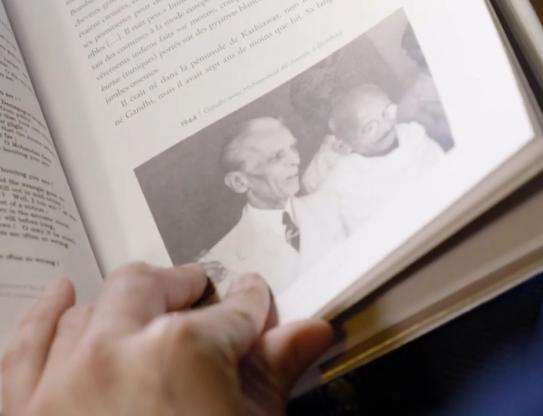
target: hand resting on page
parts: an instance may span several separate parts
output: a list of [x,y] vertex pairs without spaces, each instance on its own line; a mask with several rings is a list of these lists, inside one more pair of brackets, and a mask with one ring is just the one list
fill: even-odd
[[282,327],[270,328],[271,295],[261,277],[246,275],[235,281],[226,297],[219,303],[199,309],[189,309],[203,295],[207,282],[205,272],[198,266],[186,266],[164,269],[142,264],[131,264],[121,268],[108,277],[96,304],[91,306],[76,305],[73,286],[67,278],[54,281],[23,319],[2,360],[4,412],[6,416],[92,415],[131,416],[194,414],[200,415],[283,414],[290,387],[304,369],[324,351],[331,341],[331,331],[329,325],[317,320],[300,322]]

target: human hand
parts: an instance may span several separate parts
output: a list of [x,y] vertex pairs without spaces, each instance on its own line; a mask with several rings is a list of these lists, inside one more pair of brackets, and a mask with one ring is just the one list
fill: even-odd
[[352,148],[348,143],[343,140],[332,134],[330,134],[324,137],[322,146],[330,149],[339,155],[344,156],[348,155],[352,152]]
[[307,321],[265,331],[270,315],[270,295],[263,280],[251,275],[243,277],[235,283],[222,302],[199,310],[188,310],[202,295],[208,282],[202,268],[195,266],[161,269],[142,264],[132,264],[119,269],[108,278],[95,306],[74,306],[74,288],[67,279],[55,281],[24,318],[18,332],[8,347],[2,361],[4,411],[6,416],[90,415],[94,416],[195,415],[279,414],[283,412],[289,390],[295,380],[308,365],[321,354],[332,340],[329,325],[319,321]]

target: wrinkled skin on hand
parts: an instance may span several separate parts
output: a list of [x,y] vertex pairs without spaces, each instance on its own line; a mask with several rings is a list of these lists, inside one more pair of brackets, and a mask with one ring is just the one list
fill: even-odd
[[125,266],[108,277],[97,303],[89,306],[75,305],[74,289],[68,278],[54,281],[21,322],[18,332],[9,345],[2,359],[3,399],[5,416],[91,415],[96,416],[203,415],[266,415],[283,413],[290,388],[303,370],[325,350],[332,340],[329,325],[317,320],[301,322],[282,327],[270,328],[271,297],[267,287],[261,277],[250,275],[242,277],[234,283],[222,302],[199,309],[190,309],[206,289],[207,279],[203,268],[193,265],[164,269],[139,263]]

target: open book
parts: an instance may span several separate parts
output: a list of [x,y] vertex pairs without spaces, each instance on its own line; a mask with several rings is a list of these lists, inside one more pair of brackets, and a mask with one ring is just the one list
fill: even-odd
[[39,294],[49,278],[63,273],[73,278],[80,302],[94,299],[103,276],[123,262],[136,259],[166,265],[197,261],[203,263],[221,294],[237,273],[260,272],[273,288],[281,322],[312,316],[333,317],[370,293],[537,174],[543,166],[543,144],[538,106],[489,2],[481,0],[153,0],[67,0],[59,1],[1,0],[0,15],[0,342],[5,341],[23,310]]

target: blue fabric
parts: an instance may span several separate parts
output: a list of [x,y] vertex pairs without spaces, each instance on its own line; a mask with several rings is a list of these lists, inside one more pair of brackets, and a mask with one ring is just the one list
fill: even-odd
[[482,415],[505,416],[538,416],[543,415],[543,320],[540,314],[539,322],[532,337],[523,348],[518,348],[516,357],[511,357],[506,354],[502,354],[491,360],[493,368],[499,370],[489,373],[482,373],[471,382],[466,385],[461,395],[450,405],[450,409],[443,412],[443,416],[477,416]]
[[543,317],[541,312],[543,297],[543,274],[421,338],[291,403],[288,410],[288,415],[337,416],[355,415],[448,416],[510,416],[543,416]]

